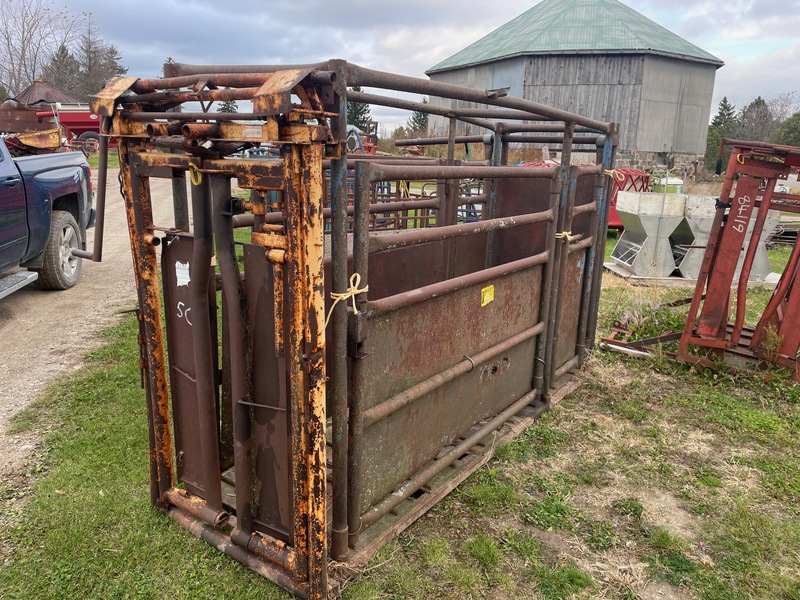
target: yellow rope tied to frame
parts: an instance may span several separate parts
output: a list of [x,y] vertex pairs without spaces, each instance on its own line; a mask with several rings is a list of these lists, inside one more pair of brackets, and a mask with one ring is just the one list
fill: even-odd
[[203,177],[197,166],[193,163],[189,163],[189,171],[191,183],[195,186],[201,185]]
[[605,170],[602,172],[606,175],[614,177],[618,181],[623,182],[625,179],[625,175],[614,169],[611,170]]
[[359,287],[361,282],[361,277],[359,273],[353,273],[350,278],[349,283],[349,288],[344,293],[331,293],[331,299],[334,301],[330,308],[326,318],[324,328],[326,328],[336,305],[341,301],[352,299],[352,305],[355,314],[359,314],[359,311],[357,310],[355,296],[359,294],[368,292],[369,286],[367,285],[362,288]]
[[569,244],[573,239],[573,237],[571,231],[567,231],[563,232],[559,232],[554,235],[558,239],[565,239]]
[[400,193],[400,198],[409,198],[410,194],[407,180],[400,180],[398,184],[398,188]]

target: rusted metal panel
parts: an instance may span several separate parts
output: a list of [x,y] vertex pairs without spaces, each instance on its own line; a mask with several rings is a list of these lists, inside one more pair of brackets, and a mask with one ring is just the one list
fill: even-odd
[[244,252],[245,284],[247,304],[251,309],[248,324],[251,342],[251,359],[253,366],[252,386],[250,401],[257,480],[261,483],[258,498],[259,513],[255,516],[257,528],[279,539],[292,543],[292,489],[290,483],[290,448],[289,409],[286,386],[286,360],[275,353],[275,321],[272,317],[276,300],[273,282],[273,267],[266,259],[263,249],[252,245],[245,245]]
[[559,320],[556,326],[557,332],[554,356],[554,365],[556,369],[563,365],[576,356],[577,335],[580,325],[580,317],[585,261],[585,250],[570,253],[566,270],[558,275],[564,283],[559,294]]
[[96,114],[111,117],[114,113],[118,98],[130,89],[138,80],[138,78],[126,77],[118,77],[110,80],[104,88],[96,94],[90,97],[91,111]]
[[[497,189],[497,200],[496,217],[504,217],[537,212],[549,209],[549,193],[551,182],[550,178],[532,179],[501,179],[496,181]],[[547,246],[547,222],[542,222],[521,227],[505,232],[497,238],[495,244],[495,258],[492,264],[501,264],[509,262],[544,251]]]
[[[362,394],[365,409],[375,406],[419,382],[433,376],[481,350],[536,324],[542,267],[536,267],[484,285],[472,287],[376,318],[368,324],[370,335],[363,348],[365,357],[360,359],[362,379],[354,383],[355,393]],[[486,364],[476,364],[473,371],[434,391],[365,431],[362,443],[369,449],[369,461],[364,467],[360,489],[362,506],[368,507],[390,492],[396,484],[412,474],[446,445],[476,422],[488,415],[497,413],[530,390],[532,376],[534,342],[530,339]],[[454,319],[444,319],[444,314],[459,315]],[[412,438],[414,443],[410,448],[405,441]],[[438,426],[443,420],[449,425],[445,428]]]
[[[190,267],[192,261],[193,239],[175,236],[164,248],[162,255],[162,277],[164,294],[166,331],[169,356],[172,408],[175,425],[175,439],[176,465],[178,480],[185,484],[194,494],[205,497],[205,485],[203,474],[202,436],[197,426],[198,402],[196,383],[196,368],[192,342],[194,335],[194,321],[196,314],[192,310]],[[209,320],[212,331],[216,331],[216,318]]]

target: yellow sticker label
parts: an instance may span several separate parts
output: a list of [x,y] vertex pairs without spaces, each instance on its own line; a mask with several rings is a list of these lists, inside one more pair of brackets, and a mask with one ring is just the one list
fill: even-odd
[[495,286],[492,285],[482,288],[481,293],[481,307],[486,306],[494,300],[494,287]]

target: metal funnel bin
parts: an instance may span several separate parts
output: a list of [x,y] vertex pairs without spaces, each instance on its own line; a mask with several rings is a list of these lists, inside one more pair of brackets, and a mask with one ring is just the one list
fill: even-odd
[[[611,254],[613,262],[636,276],[649,277],[668,277],[673,275],[696,280],[702,264],[703,256],[716,211],[716,198],[710,196],[633,192],[620,192],[617,201],[617,210],[625,230]],[[750,280],[763,281],[771,271],[764,241],[766,235],[762,233],[750,275]],[[764,232],[769,232],[777,226],[780,217],[770,215],[765,222]],[[755,219],[750,221],[746,241],[750,237]],[[744,257],[742,252],[736,271],[738,277]]]
[[635,275],[653,277],[669,277],[676,269],[670,237],[684,219],[685,195],[633,192],[620,192],[617,201],[617,209],[624,231],[613,251],[611,257],[616,264]]
[[[683,261],[676,265],[679,271],[680,276],[691,279],[696,279],[700,272],[706,245],[713,222],[716,209],[716,198],[709,196],[688,195],[686,201],[686,225],[691,232],[693,241],[688,243],[681,241],[676,243],[694,246],[687,249]],[[771,271],[765,243],[767,234],[777,226],[780,219],[776,211],[772,211],[767,216],[755,256],[749,279],[751,281],[763,281]],[[746,245],[751,236],[758,209],[754,209],[752,218],[749,223],[746,239]],[[743,251],[739,257],[734,277],[739,277],[744,257]]]

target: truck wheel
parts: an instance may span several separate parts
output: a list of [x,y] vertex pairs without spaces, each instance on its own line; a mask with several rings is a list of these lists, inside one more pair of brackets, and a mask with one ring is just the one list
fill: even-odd
[[39,277],[35,284],[41,289],[64,290],[73,287],[77,282],[81,273],[82,259],[72,255],[72,249],[81,249],[82,243],[80,229],[71,213],[57,210],[52,213],[50,232],[44,254],[44,261],[41,269],[37,269]]
[[78,139],[82,141],[82,146],[88,151],[92,153],[96,153],[98,151],[100,138],[99,134],[95,132],[88,131],[79,135]]

